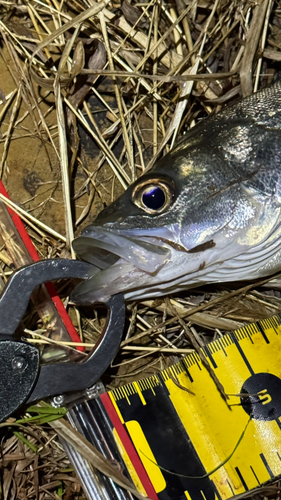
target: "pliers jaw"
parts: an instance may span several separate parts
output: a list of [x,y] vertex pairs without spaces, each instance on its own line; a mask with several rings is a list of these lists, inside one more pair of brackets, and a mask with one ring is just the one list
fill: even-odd
[[62,259],[48,259],[33,263],[18,270],[13,274],[0,298],[0,421],[4,420],[24,404],[60,394],[84,390],[93,385],[102,375],[116,355],[122,338],[125,320],[125,306],[123,296],[119,294],[112,297],[104,304],[107,308],[107,320],[103,331],[95,347],[82,363],[60,363],[40,366],[39,353],[37,348],[27,343],[14,340],[13,336],[21,321],[28,304],[32,292],[39,285],[49,281],[73,278],[87,279],[92,276],[93,266],[87,263],[74,260]]

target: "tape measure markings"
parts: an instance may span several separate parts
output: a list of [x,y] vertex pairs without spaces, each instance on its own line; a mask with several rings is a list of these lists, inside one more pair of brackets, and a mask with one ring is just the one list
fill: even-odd
[[250,373],[252,376],[254,373],[254,372],[250,364],[248,359],[245,354],[240,344],[237,340],[237,336],[234,334],[232,334],[232,336],[233,342],[237,349],[242,359]]
[[[120,415],[142,462],[145,462],[138,447],[140,440],[138,434],[145,438],[153,456],[158,464],[176,472],[186,471],[186,475],[190,475],[190,464],[186,463],[186,456],[190,457],[199,476],[217,467],[231,453],[246,424],[250,413],[254,412],[255,417],[230,461],[205,482],[200,481],[194,487],[194,481],[170,476],[162,470],[167,485],[164,491],[157,492],[160,500],[173,499],[212,500],[216,497],[223,499],[253,488],[277,475],[281,474],[281,463],[278,451],[281,447],[281,405],[276,404],[276,393],[281,394],[281,362],[280,315],[245,327],[231,334],[226,335],[209,344],[203,350],[216,372],[219,379],[229,394],[239,394],[244,391],[258,396],[241,399],[231,395],[228,407],[220,396],[212,380],[202,364],[198,353],[194,352],[159,374],[111,391],[110,396]],[[195,392],[193,396],[182,390],[180,385]],[[150,466],[146,464],[148,475],[153,473]],[[179,382],[179,388],[174,382],[175,378]],[[164,454],[163,447],[168,448]]]
[[274,475],[263,453],[260,453],[260,457],[262,461],[264,464],[265,468],[266,468],[268,473],[271,478],[275,477],[274,476]]
[[250,464],[250,468],[256,480],[258,485],[260,485],[260,482],[252,466]]
[[[133,464],[133,466],[140,482],[147,495],[152,500],[159,500],[151,481],[136,451],[134,446],[127,433],[122,422],[123,418],[115,402],[113,403],[114,399],[110,393],[103,393],[100,398],[105,409],[114,427],[115,431],[120,439],[129,458],[129,462],[127,466],[128,471]],[[134,486],[138,487],[138,483],[136,481]],[[125,454],[123,456],[124,462],[126,459]]]
[[[269,343],[268,337],[267,336],[262,325],[263,324],[258,323],[257,325],[259,330],[261,333],[266,342]],[[276,332],[275,328],[274,329]]]

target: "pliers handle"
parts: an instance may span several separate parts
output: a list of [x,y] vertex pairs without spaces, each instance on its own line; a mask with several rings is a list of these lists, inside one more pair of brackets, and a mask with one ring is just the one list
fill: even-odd
[[4,420],[25,403],[30,403],[50,396],[83,390],[94,384],[102,375],[116,355],[122,338],[125,320],[125,307],[123,296],[119,294],[112,297],[104,304],[108,311],[106,324],[100,337],[94,348],[82,363],[59,363],[40,366],[39,352],[37,348],[27,343],[14,340],[13,335],[20,323],[34,289],[41,284],[53,280],[74,278],[87,279],[93,275],[93,265],[75,260],[61,259],[48,259],[33,263],[16,271],[11,277],[0,297],[0,421]]

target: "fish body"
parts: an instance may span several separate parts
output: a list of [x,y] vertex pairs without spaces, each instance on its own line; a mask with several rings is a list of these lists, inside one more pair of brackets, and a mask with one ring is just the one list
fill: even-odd
[[92,278],[78,285],[73,292],[73,300],[79,303],[90,303],[96,300],[104,300],[114,293],[123,292],[127,300],[155,297],[179,291],[206,283],[249,280],[272,274],[281,269],[281,80],[275,84],[204,120],[190,130],[172,151],[157,162],[152,169],[137,180],[111,205],[100,214],[92,225],[88,226],[74,242],[73,246],[79,257],[95,265]]

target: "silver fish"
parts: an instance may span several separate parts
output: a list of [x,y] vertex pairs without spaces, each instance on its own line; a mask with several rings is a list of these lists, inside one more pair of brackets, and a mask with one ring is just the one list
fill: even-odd
[[275,84],[204,120],[190,130],[181,142],[149,171],[132,184],[123,195],[101,213],[93,224],[87,227],[73,243],[73,248],[80,258],[96,265],[92,278],[78,285],[74,290],[72,298],[77,303],[90,303],[96,300],[105,300],[111,295],[121,291],[127,300],[161,296],[206,283],[249,280],[269,275],[281,269],[281,82],[277,80]]

